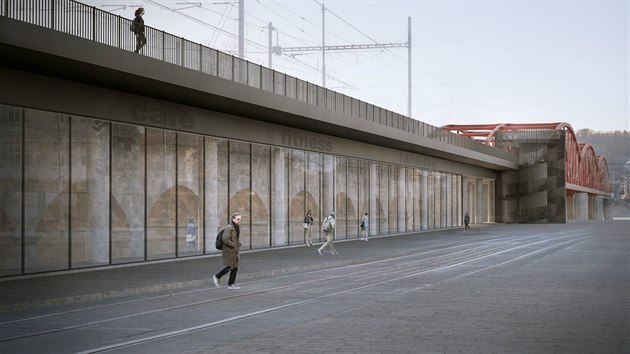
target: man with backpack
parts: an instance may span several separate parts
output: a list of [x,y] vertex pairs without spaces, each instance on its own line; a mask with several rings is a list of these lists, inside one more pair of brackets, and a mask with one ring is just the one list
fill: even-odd
[[335,217],[335,212],[331,212],[331,214],[325,218],[322,225],[322,229],[326,237],[326,242],[318,249],[318,253],[321,255],[323,249],[327,246],[330,248],[331,254],[338,254],[334,247],[333,239],[335,226],[336,225],[334,215]]
[[231,216],[231,221],[221,233],[222,242],[221,251],[222,249],[223,262],[225,267],[218,273],[212,276],[215,286],[219,287],[220,278],[224,275],[230,272],[228,283],[228,289],[232,290],[236,290],[240,288],[235,282],[240,260],[240,256],[239,254],[241,243],[239,240],[240,230],[241,214],[236,213]]

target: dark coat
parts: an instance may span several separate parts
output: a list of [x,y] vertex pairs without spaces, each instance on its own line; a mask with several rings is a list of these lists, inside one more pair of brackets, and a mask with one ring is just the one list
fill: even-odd
[[137,34],[144,34],[145,30],[144,23],[142,16],[136,16],[134,20],[134,33]]
[[235,268],[239,267],[240,257],[239,253],[241,244],[239,240],[239,234],[234,228],[233,224],[231,222],[226,228],[222,235],[223,245],[222,251],[223,261],[224,265],[231,268]]

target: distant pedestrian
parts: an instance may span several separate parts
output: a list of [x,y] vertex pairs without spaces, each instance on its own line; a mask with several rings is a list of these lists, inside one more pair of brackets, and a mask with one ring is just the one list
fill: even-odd
[[313,246],[312,239],[312,228],[314,219],[313,219],[311,210],[308,210],[308,211],[304,218],[304,222],[303,224],[305,231],[305,244],[308,248],[309,247]]
[[196,249],[197,231],[197,226],[196,226],[193,218],[190,218],[189,221],[187,228],[186,244],[186,248],[185,251],[195,250]]
[[470,219],[469,214],[468,212],[465,212],[464,221],[465,231],[472,229],[469,226]]
[[228,289],[241,289],[235,282],[240,260],[240,256],[239,253],[241,244],[239,240],[240,234],[240,228],[241,216],[238,212],[231,216],[231,220],[224,230],[222,236],[223,243],[222,254],[225,267],[218,273],[212,276],[215,286],[219,287],[219,283],[222,276],[229,272],[230,272],[228,283]]
[[360,226],[361,236],[361,240],[368,241],[369,229],[369,223],[368,212],[366,211],[363,216],[361,220]]
[[140,7],[135,11],[134,28],[134,33],[136,37],[136,43],[137,41],[135,53],[139,53],[140,50],[147,42],[145,34],[145,29],[143,17],[145,13],[144,8]]
[[335,213],[331,211],[331,214],[325,218],[322,224],[322,229],[326,237],[326,242],[318,249],[318,253],[321,255],[323,249],[327,246],[330,248],[331,254],[335,254],[339,253],[335,250],[333,241],[334,237],[334,230],[336,225],[335,218]]

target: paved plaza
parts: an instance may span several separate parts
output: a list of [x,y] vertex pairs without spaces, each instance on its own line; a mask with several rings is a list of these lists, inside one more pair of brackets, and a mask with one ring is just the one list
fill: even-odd
[[539,225],[488,225],[465,232],[461,229],[372,238],[369,242],[351,240],[335,244],[339,254],[318,255],[315,248],[297,247],[243,253],[239,277],[240,291],[214,287],[209,277],[222,266],[218,256],[110,269],[3,281],[0,352],[72,353],[76,352],[161,353],[331,353],[629,353],[630,328],[630,220],[619,221]]

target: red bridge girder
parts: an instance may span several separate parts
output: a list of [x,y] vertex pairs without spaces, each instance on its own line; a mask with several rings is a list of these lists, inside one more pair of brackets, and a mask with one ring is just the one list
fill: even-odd
[[609,178],[607,162],[605,157],[597,155],[591,145],[578,143],[576,136],[570,124],[563,122],[557,122],[555,123],[539,123],[517,124],[506,123],[490,124],[446,125],[441,128],[482,142],[491,146],[495,146],[494,136],[497,131],[513,131],[536,130],[564,130],[566,134],[565,147],[566,145],[566,183],[572,184],[597,190],[602,192],[611,193],[611,183]]

